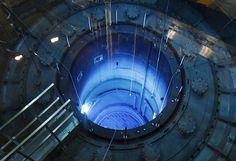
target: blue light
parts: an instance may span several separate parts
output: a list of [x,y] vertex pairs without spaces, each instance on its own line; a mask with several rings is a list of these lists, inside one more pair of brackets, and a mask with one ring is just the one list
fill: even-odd
[[[126,35],[124,41],[120,41],[119,46],[117,41],[113,41],[113,48],[112,59],[109,59],[107,52],[102,46],[104,42],[102,41],[90,44],[83,52],[83,53],[75,63],[73,67],[73,75],[76,81],[80,97],[82,102],[86,102],[79,109],[82,114],[86,114],[89,120],[96,124],[105,128],[120,130],[137,128],[156,118],[161,111],[161,105],[165,106],[167,100],[164,101],[161,99],[165,94],[167,87],[166,83],[170,78],[170,70],[169,65],[166,61],[164,56],[162,55],[160,59],[160,69],[165,72],[156,71],[155,64],[156,61],[149,62],[147,66],[147,49],[150,48],[150,43],[147,43],[143,38],[137,38],[137,46],[135,59],[133,59],[133,35]],[[156,48],[152,50],[151,59],[156,60],[158,49]],[[97,48],[99,43],[102,48]],[[135,62],[132,64],[132,59]]]
[[153,114],[153,118],[154,120],[157,116],[157,113],[155,111]]
[[84,114],[88,114],[90,110],[91,106],[89,103],[86,103],[82,105],[81,109],[81,113]]

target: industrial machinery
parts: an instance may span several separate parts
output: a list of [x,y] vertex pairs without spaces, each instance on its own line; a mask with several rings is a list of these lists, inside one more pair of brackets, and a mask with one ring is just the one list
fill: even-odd
[[[216,161],[236,161],[236,74],[235,61],[236,43],[235,39],[236,27],[234,13],[232,8],[227,12],[222,11],[225,6],[221,8],[215,7],[223,4],[219,1],[158,0],[106,0],[102,1],[66,0],[31,1],[23,0],[14,2],[10,1],[0,1],[1,8],[0,17],[0,31],[2,35],[0,39],[1,84],[0,93],[0,160],[21,161],[119,161]],[[216,23],[211,17],[218,18]]]

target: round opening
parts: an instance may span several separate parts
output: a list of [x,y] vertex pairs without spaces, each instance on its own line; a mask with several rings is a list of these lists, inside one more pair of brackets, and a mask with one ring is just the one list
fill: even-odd
[[72,66],[71,70],[73,78],[76,83],[76,87],[79,94],[78,102],[80,102],[80,106],[77,107],[77,110],[84,115],[91,121],[96,124],[107,129],[120,130],[136,128],[146,124],[156,118],[163,110],[168,102],[172,87],[171,81],[173,73],[173,69],[177,69],[177,62],[173,55],[169,53],[171,51],[167,50],[165,54],[160,50],[158,45],[154,45],[153,42],[146,39],[142,36],[131,33],[115,33],[109,36],[101,36],[86,44],[86,46],[79,53]]
[[155,77],[156,73],[153,67],[145,65],[145,61],[140,57],[137,56],[134,58],[129,54],[119,51],[113,52],[112,60],[103,60],[103,62],[99,62],[93,70],[89,72],[90,74],[82,89],[80,94],[83,104],[80,110],[82,114],[86,114],[88,118],[96,124],[106,128],[122,130],[135,128],[143,125],[155,118],[162,110],[165,105],[166,100],[161,98],[164,97],[167,85],[160,75],[159,83],[154,83],[157,78]]

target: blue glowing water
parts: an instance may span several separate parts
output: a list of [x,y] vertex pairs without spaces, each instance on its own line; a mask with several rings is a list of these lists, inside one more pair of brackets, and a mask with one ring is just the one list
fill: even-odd
[[[114,35],[112,59],[108,56],[107,50],[103,47],[106,43],[106,39],[105,37],[98,42],[92,43],[82,52],[84,52],[75,63],[72,70],[73,76],[78,88],[79,94],[84,105],[78,108],[82,113],[87,115],[89,119],[96,124],[106,128],[121,130],[126,129],[130,129],[144,125],[158,115],[161,111],[160,107],[165,103],[161,99],[165,94],[167,83],[170,78],[170,69],[163,55],[160,59],[160,71],[164,71],[162,73],[155,71],[155,65],[157,57],[158,48],[154,49],[148,54],[148,50],[152,44],[140,37],[137,37],[137,44],[136,55],[133,63],[133,34],[128,34],[118,41]],[[151,53],[150,60],[146,60],[149,54]]]

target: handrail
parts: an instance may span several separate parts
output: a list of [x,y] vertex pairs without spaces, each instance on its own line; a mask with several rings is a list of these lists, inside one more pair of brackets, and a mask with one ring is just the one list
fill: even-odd
[[46,125],[58,114],[72,101],[70,99],[68,100],[55,112],[45,121],[35,130],[27,137],[18,145],[11,151],[0,160],[1,161],[5,161],[7,159],[14,153],[22,146],[32,137]]
[[0,131],[2,130],[9,124],[14,120],[21,114],[26,110],[34,103],[40,98],[48,91],[54,86],[54,83],[53,83],[48,87],[41,93],[30,102],[23,108],[17,113],[12,117],[3,125],[0,127]]
[[[35,153],[48,139],[53,135],[51,134],[54,133],[56,133],[59,128],[62,127],[63,123],[64,125],[66,121],[67,121],[74,115],[72,111],[57,127],[48,135],[42,140],[42,143],[41,141],[37,148],[33,150],[30,154],[27,155],[30,157],[31,157],[31,155]],[[22,161],[27,160],[27,158],[25,159]]]
[[[52,105],[54,105],[61,99],[58,97],[45,109],[35,118],[28,124],[19,132],[14,136],[12,137],[14,140],[19,136],[32,125],[38,120],[38,116],[39,118],[43,115],[52,107],[54,106]],[[9,144],[13,142],[13,140],[10,140],[0,148],[2,149],[0,150],[4,150]]]

